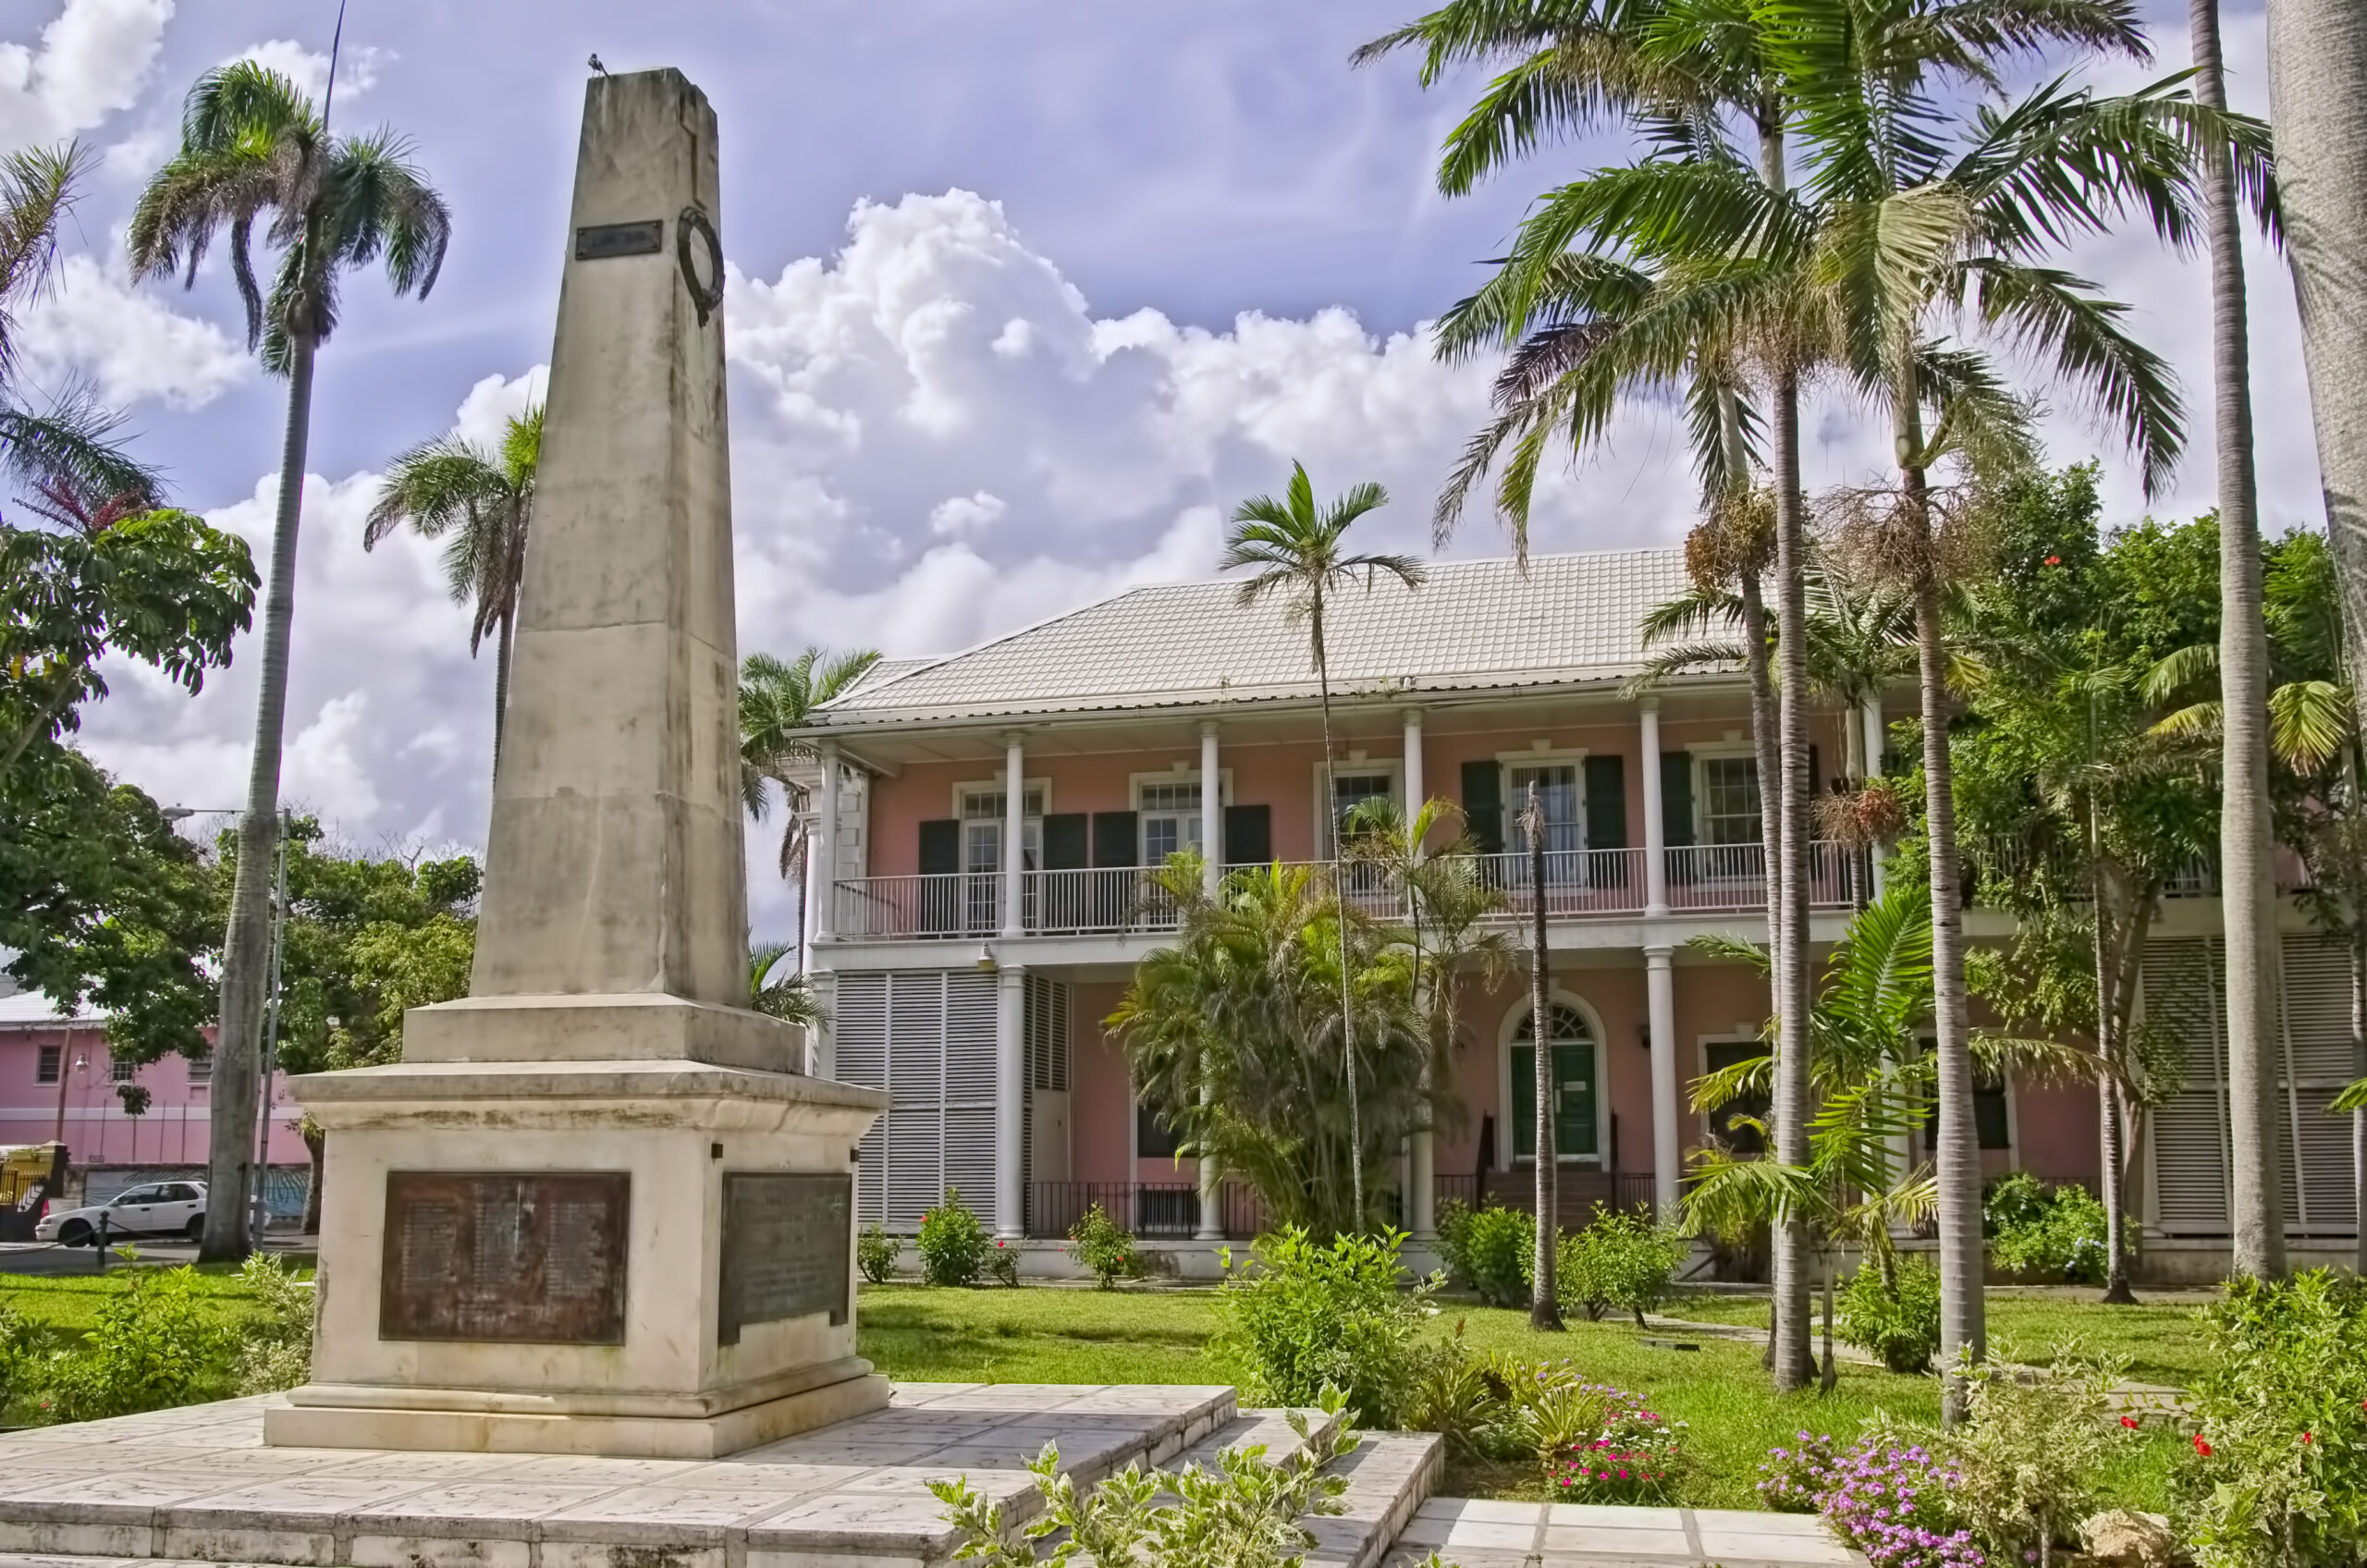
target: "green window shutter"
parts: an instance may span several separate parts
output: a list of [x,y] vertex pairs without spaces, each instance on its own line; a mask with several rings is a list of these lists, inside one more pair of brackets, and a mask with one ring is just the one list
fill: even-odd
[[1091,856],[1093,867],[1134,867],[1139,861],[1138,815],[1133,811],[1094,813],[1091,817]]
[[1226,865],[1264,865],[1273,861],[1270,806],[1265,804],[1228,805],[1223,810],[1223,852]]
[[1070,870],[1085,868],[1088,864],[1088,816],[1082,813],[1048,815],[1042,820],[1043,867],[1048,870]]
[[1686,847],[1695,843],[1693,817],[1693,776],[1690,753],[1679,752],[1662,754],[1660,781],[1662,809],[1663,842],[1668,848]]
[[1502,765],[1491,759],[1476,759],[1464,762],[1461,766],[1462,803],[1467,832],[1481,853],[1499,853],[1503,850]]
[[941,875],[957,873],[960,869],[960,839],[961,825],[958,819],[925,820],[919,824],[919,868],[922,875]]
[[1534,1052],[1528,1044],[1514,1044],[1509,1050],[1515,1158],[1534,1158],[1536,1145],[1535,1131]]
[[1624,778],[1624,757],[1614,756],[1588,756],[1584,765],[1587,846],[1590,850],[1622,849],[1627,846],[1627,821]]

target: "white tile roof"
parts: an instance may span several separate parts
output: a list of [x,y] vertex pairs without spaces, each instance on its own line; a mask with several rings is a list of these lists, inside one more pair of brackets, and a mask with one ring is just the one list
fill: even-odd
[[86,1006],[68,1021],[48,997],[38,991],[24,990],[0,996],[0,1029],[51,1027],[63,1023],[97,1023],[107,1015]]
[[[819,710],[825,727],[840,729],[1036,714],[1308,699],[1317,693],[1306,626],[1292,620],[1280,599],[1242,606],[1237,579],[1142,587],[950,656],[877,677]],[[1410,591],[1391,579],[1327,601],[1326,633],[1334,695],[1465,691],[1625,679],[1642,664],[1639,621],[1648,608],[1683,591],[1687,582],[1681,550],[1648,550],[1531,557],[1525,574],[1512,558],[1433,563],[1424,587]]]

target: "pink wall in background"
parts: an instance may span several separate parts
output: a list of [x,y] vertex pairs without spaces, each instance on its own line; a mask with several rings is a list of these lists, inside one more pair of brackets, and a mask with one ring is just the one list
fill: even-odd
[[[2101,1178],[2097,1096],[2092,1084],[2017,1084],[2013,1093],[2019,1168],[2051,1182],[2081,1182],[2095,1190]],[[1984,1167],[1988,1175],[2000,1173],[1990,1168],[1996,1151],[1985,1151]]]
[[[151,1104],[142,1117],[127,1116],[113,1078],[102,1026],[94,1023],[67,1029],[54,1025],[0,1029],[0,1145],[48,1143],[56,1132],[60,1084],[37,1082],[42,1046],[66,1045],[65,1138],[72,1165],[202,1165],[207,1159],[210,1088],[190,1083],[189,1063],[175,1055],[136,1069],[136,1082],[150,1091]],[[287,1098],[285,1074],[275,1076],[273,1122],[267,1159],[274,1164],[307,1165],[310,1157],[293,1127],[301,1111]]]
[[1133,1100],[1126,1061],[1122,1048],[1106,1035],[1099,1022],[1117,1007],[1125,988],[1120,982],[1074,984],[1071,995],[1072,1043],[1072,1170],[1073,1180],[1083,1182],[1118,1182],[1147,1178],[1128,1176],[1128,1159],[1132,1147]]

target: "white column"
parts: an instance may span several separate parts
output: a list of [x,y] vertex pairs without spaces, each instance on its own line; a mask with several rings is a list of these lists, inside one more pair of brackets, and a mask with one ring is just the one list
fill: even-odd
[[[1408,1232],[1418,1242],[1435,1238],[1434,1136],[1427,1106],[1419,1113],[1416,1127],[1409,1136],[1404,1165],[1407,1192],[1404,1214]],[[1406,820],[1410,826],[1428,800],[1423,751],[1422,711],[1409,706],[1403,715],[1403,773]],[[1415,847],[1418,857],[1422,846]]]
[[[1881,775],[1885,727],[1880,693],[1870,693],[1863,699],[1860,717],[1863,729],[1863,746],[1865,756],[1865,775],[1869,779]],[[1871,871],[1871,891],[1875,899],[1883,897],[1886,880],[1885,871],[1886,847],[1878,843],[1870,847],[1869,860]]]
[[1680,1092],[1671,948],[1663,945],[1646,948],[1655,1191],[1655,1203],[1663,1219],[1674,1219],[1677,1209],[1680,1168]]
[[1006,796],[1002,852],[1002,910],[1001,935],[1008,937],[1023,935],[1023,914],[1024,794],[1024,757],[1022,735],[1014,730],[1006,737],[1005,792]]
[[1643,791],[1646,862],[1647,916],[1662,916],[1669,913],[1662,778],[1662,757],[1656,699],[1647,698],[1638,703],[1641,788]]
[[1024,1109],[1026,1061],[1024,1032],[1024,970],[1006,965],[998,974],[999,997],[996,1042],[996,1182],[994,1218],[996,1235],[1005,1239],[1020,1239],[1024,1231]]
[[1200,790],[1201,842],[1204,858],[1204,888],[1212,898],[1217,891],[1223,869],[1222,812],[1218,729],[1215,722],[1204,722],[1200,728]]
[[808,859],[809,900],[806,913],[809,942],[820,941],[833,935],[840,808],[840,755],[837,741],[824,740],[818,746],[821,777],[818,793],[818,818]]
[[[1203,722],[1200,730],[1201,815],[1205,890],[1213,898],[1220,888],[1223,867],[1222,821],[1218,727],[1214,722]],[[1221,1240],[1221,1172],[1215,1158],[1204,1155],[1198,1161],[1198,1217],[1196,1238],[1208,1241]],[[1206,1084],[1201,1090],[1204,1104],[1211,1096]]]
[[1403,770],[1405,816],[1409,824],[1428,799],[1424,766],[1421,709],[1409,707],[1404,712]]

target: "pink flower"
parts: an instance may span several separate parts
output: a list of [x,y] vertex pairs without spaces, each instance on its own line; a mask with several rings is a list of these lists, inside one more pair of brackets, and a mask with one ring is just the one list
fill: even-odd
[[2200,1456],[2210,1457],[2214,1451],[2212,1447],[2199,1432],[2192,1439],[2195,1451]]

